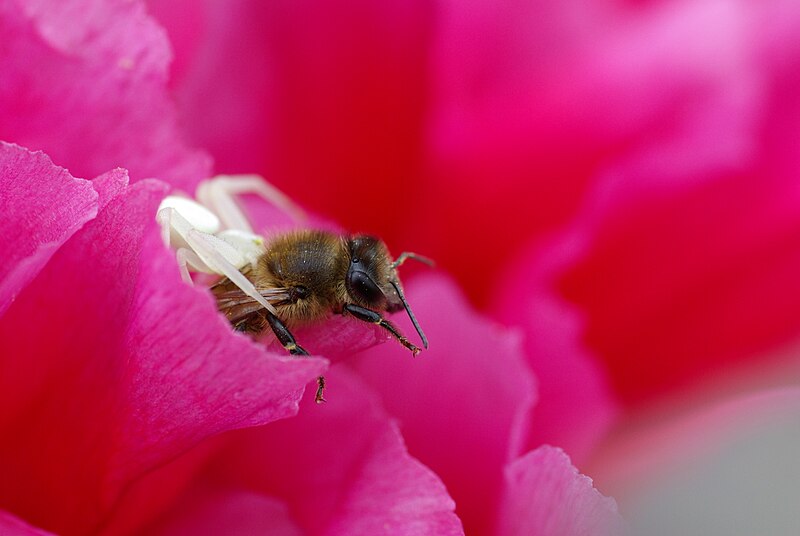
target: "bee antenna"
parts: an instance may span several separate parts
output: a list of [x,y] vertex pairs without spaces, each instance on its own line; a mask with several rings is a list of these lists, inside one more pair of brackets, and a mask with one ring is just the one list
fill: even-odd
[[399,285],[394,281],[390,281],[390,282],[396,291],[404,307],[416,330],[422,342],[425,349],[428,349],[428,341],[423,331],[411,309]]
[[395,269],[400,266],[408,259],[415,260],[424,264],[431,267],[435,266],[435,262],[429,258],[412,252],[403,252],[391,265],[392,268]]

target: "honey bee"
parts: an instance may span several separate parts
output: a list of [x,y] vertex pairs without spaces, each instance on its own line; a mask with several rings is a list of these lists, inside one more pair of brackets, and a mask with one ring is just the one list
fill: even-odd
[[[267,241],[255,233],[235,200],[235,195],[256,194],[299,222],[304,220],[302,210],[260,176],[220,176],[201,183],[197,190],[197,201],[180,196],[168,196],[162,201],[156,216],[166,245],[175,249],[182,280],[193,285],[191,271],[223,276],[211,288],[219,309],[236,330],[255,335],[270,329],[282,346],[293,355],[309,355],[292,334],[291,329],[321,320],[332,313],[346,315],[380,326],[415,356],[421,349],[408,340],[382,313],[393,313],[405,309],[419,336],[423,347],[428,349],[428,341],[404,296],[397,269],[409,258],[432,266],[432,260],[407,251],[393,261],[385,243],[374,237],[362,234],[344,235],[317,230],[299,230],[276,235]],[[323,402],[324,377],[319,377],[315,401]]]
[[[415,356],[422,350],[406,338],[382,313],[393,313],[405,309],[419,336],[423,347],[428,349],[428,341],[404,295],[396,269],[409,258],[432,266],[432,260],[407,251],[393,261],[384,242],[369,235],[340,235],[318,230],[299,230],[275,236],[266,245],[264,253],[243,273],[274,308],[276,313],[267,310],[225,277],[211,288],[220,309],[237,331],[258,334],[269,328],[287,351],[294,355],[309,355],[297,341],[289,329],[321,320],[331,313],[349,315],[359,320],[379,325]],[[317,403],[323,401],[324,378],[319,378],[316,396]]]

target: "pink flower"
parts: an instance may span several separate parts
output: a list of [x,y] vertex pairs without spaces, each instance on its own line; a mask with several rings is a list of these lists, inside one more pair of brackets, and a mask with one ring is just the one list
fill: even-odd
[[[797,360],[775,355],[797,332],[795,147],[799,12],[786,2],[666,2],[639,6],[575,1],[543,4],[437,3],[333,6],[250,2],[150,4],[167,27],[177,54],[171,85],[179,112],[167,95],[169,47],[165,35],[136,1],[8,2],[0,8],[0,61],[8,80],[0,86],[0,138],[46,152],[71,172],[17,145],[0,145],[0,195],[8,220],[0,282],[0,528],[18,533],[217,533],[223,530],[341,534],[391,532],[520,534],[596,534],[621,530],[616,508],[569,461],[597,479],[600,490],[620,497],[636,528],[686,533],[711,519],[747,531],[749,516],[777,504],[773,533],[791,526],[791,475],[798,404],[791,380]],[[351,350],[373,345],[377,331],[341,319],[297,334],[309,347],[338,362],[328,372],[331,403],[320,409],[306,400],[298,406],[304,385],[326,367],[321,359],[290,359],[232,333],[205,290],[180,284],[172,255],[161,246],[153,219],[155,207],[170,187],[189,192],[210,173],[209,157],[180,140],[182,135],[215,156],[218,171],[259,171],[319,212],[358,230],[378,231],[393,247],[429,253],[509,330],[472,311],[457,287],[442,274],[407,279],[407,293],[433,343],[416,361],[391,342],[350,357]],[[664,515],[688,491],[705,509],[681,524]],[[258,201],[245,200],[251,218],[261,231],[276,226],[275,214]],[[762,482],[782,483],[757,494],[764,504],[726,491],[755,488]],[[738,472],[740,467],[759,467],[758,479]],[[735,365],[745,372],[719,377]]]
[[[174,88],[191,137],[216,155],[222,170],[259,169],[303,202],[354,227],[372,227],[399,249],[415,248],[433,256],[455,275],[475,302],[488,305],[496,318],[525,329],[525,355],[540,383],[528,448],[551,442],[565,447],[581,466],[607,475],[590,461],[598,449],[615,449],[609,426],[633,435],[642,424],[659,430],[664,419],[645,412],[648,405],[661,402],[674,419],[681,409],[702,414],[718,403],[774,384],[761,369],[777,370],[776,376],[796,377],[793,361],[776,355],[775,348],[796,338],[798,291],[795,262],[797,101],[798,10],[791,2],[702,2],[612,3],[570,2],[520,3],[446,3],[375,7],[356,6],[342,13],[321,3],[261,6],[244,0],[223,19],[212,9],[195,16],[196,32],[185,32],[177,50],[185,52]],[[208,87],[227,95],[224,104],[235,123],[217,131],[191,119],[207,106]],[[743,365],[749,381],[735,388],[718,378]],[[261,69],[241,69],[231,52],[242,46]],[[246,143],[264,152],[230,152],[237,132],[247,132]],[[169,29],[181,27],[161,2],[150,2]],[[241,100],[213,82],[222,72],[233,88],[246,87]],[[680,443],[679,426],[659,438]],[[443,469],[411,450],[439,472]]]
[[[23,534],[123,534],[141,531],[166,533],[250,529],[350,534],[370,532],[460,534],[463,529],[439,477],[408,454],[395,421],[364,380],[339,367],[328,376],[340,402],[328,408],[305,408],[300,418],[236,434],[222,433],[264,424],[295,414],[303,386],[323,370],[324,362],[272,354],[229,328],[206,291],[181,284],[172,254],[162,247],[153,214],[168,185],[151,179],[128,184],[128,171],[116,169],[87,182],[54,165],[46,155],[3,142],[0,146],[0,194],[9,224],[1,245],[5,258],[0,296],[0,362],[2,373],[0,525],[5,532]],[[190,190],[206,164],[202,154],[185,149],[178,139],[163,86],[163,74],[164,40],[136,3],[76,3],[7,5],[0,14],[13,46],[0,57],[13,84],[3,95],[4,137],[58,154],[77,172],[90,175],[118,163],[130,166],[135,180],[152,173]],[[559,452],[547,449],[515,462],[496,451],[485,475],[497,493],[507,490],[508,498],[490,497],[493,504],[481,517],[501,508],[516,509],[514,500],[535,489],[541,517],[561,493],[573,494],[578,502],[561,516],[530,519],[522,530],[556,523],[556,529],[571,526],[571,513],[601,505],[602,515],[617,519],[612,505],[600,497]],[[520,442],[499,414],[503,443]],[[532,400],[530,372],[520,370],[527,405]],[[455,318],[466,305],[452,299],[446,310]],[[253,220],[268,226],[270,222],[257,205]],[[508,464],[508,484],[498,484]],[[309,347],[326,342],[310,335]],[[496,384],[490,398],[503,389]]]

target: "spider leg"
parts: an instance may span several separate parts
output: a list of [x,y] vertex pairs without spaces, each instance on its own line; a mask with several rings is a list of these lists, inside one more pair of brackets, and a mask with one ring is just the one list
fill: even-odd
[[[187,234],[186,239],[188,244],[213,271],[226,277],[246,294],[263,306],[269,312],[276,314],[276,310],[258,291],[251,281],[243,274],[239,270],[222,252],[226,249],[221,244],[228,244],[219,238],[191,229]],[[234,252],[247,262],[234,248],[228,245],[229,251]]]
[[307,218],[303,210],[295,204],[283,193],[258,175],[222,175],[203,182],[197,187],[196,196],[198,201],[216,213],[227,229],[236,229],[253,233],[253,229],[244,213],[235,200],[235,195],[250,194],[255,194],[281,210],[297,222],[304,222]]
[[160,227],[161,231],[162,240],[167,247],[171,247],[171,217],[174,209],[168,208],[162,208],[160,207],[157,213],[156,219]]
[[255,265],[265,250],[263,237],[244,231],[233,229],[227,229],[215,235],[220,239],[227,243],[237,251],[248,264]]
[[[182,265],[185,269],[187,263],[204,270],[194,262],[198,260],[212,273],[223,275],[239,288],[263,307],[274,314],[275,309],[257,290],[251,281],[241,273],[240,269],[248,264],[249,260],[232,245],[224,240],[213,235],[197,230],[176,210],[170,207],[166,207],[158,211],[157,219],[162,225],[162,233],[167,234],[170,242],[178,241],[185,244],[184,249],[188,249],[193,254],[183,253],[183,259],[188,261]],[[163,231],[166,224],[169,232]]]
[[187,248],[179,248],[176,252],[176,256],[182,280],[190,285],[194,285],[189,272],[189,265],[194,269],[193,271],[208,273],[214,273],[202,260],[195,252]]

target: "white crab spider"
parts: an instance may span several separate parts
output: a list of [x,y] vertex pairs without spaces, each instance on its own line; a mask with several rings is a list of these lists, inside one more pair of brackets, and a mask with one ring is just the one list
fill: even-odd
[[164,242],[175,249],[182,279],[191,285],[190,266],[192,271],[225,276],[241,290],[273,314],[277,314],[276,310],[241,271],[246,265],[254,265],[264,250],[264,238],[254,233],[249,221],[236,202],[234,196],[244,194],[255,194],[279,208],[298,222],[306,221],[306,214],[285,195],[258,175],[241,175],[233,176],[221,175],[201,183],[197,188],[196,200],[177,195],[169,195],[161,202],[157,214],[157,220],[161,227]]

